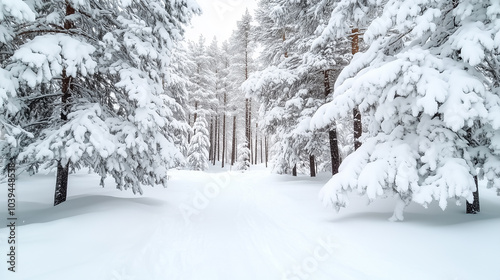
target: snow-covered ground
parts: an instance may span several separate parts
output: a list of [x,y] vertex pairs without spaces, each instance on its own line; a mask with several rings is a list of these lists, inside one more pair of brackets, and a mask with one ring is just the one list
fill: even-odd
[[[404,222],[393,223],[387,220],[392,214],[394,201],[387,199],[368,205],[362,198],[352,197],[351,206],[338,214],[330,209],[323,208],[317,197],[320,188],[328,179],[328,174],[323,174],[316,178],[273,175],[261,167],[253,167],[247,173],[229,172],[214,168],[209,173],[172,170],[168,188],[146,188],[144,196],[135,196],[131,193],[115,190],[110,180],[105,188],[98,187],[99,177],[82,171],[71,176],[68,202],[52,208],[54,175],[21,176],[17,182],[19,203],[17,210],[20,225],[17,232],[18,250],[18,270],[15,274],[7,271],[7,261],[0,261],[0,279],[97,280],[101,279],[118,280],[133,279],[146,280],[201,279],[255,280],[266,279],[341,279],[370,280],[376,279],[477,280],[500,279],[498,256],[500,249],[500,200],[493,191],[481,189],[482,212],[477,215],[464,215],[464,207],[451,204],[444,213],[435,205],[426,210],[417,205],[407,208]],[[6,218],[2,218],[0,233],[2,259],[6,260],[7,238]],[[0,193],[0,217],[6,217],[6,187],[3,183]]]

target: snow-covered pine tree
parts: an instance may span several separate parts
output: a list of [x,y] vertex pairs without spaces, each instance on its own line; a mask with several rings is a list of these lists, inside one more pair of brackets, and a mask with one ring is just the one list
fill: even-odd
[[[172,52],[172,60],[169,68],[169,79],[165,83],[165,93],[162,97],[168,99],[173,98],[176,103],[170,103],[173,117],[167,124],[166,130],[176,137],[173,138],[176,148],[177,146],[184,156],[187,156],[187,150],[191,128],[187,121],[189,109],[188,100],[188,89],[193,86],[190,81],[191,70],[194,69],[194,63],[189,58],[185,48],[180,44],[176,44]],[[181,165],[181,161],[180,163],[175,165]]]
[[243,141],[242,143],[238,145],[238,154],[237,167],[236,165],[237,170],[241,170],[243,172],[249,169],[251,164],[250,162],[250,158],[251,154],[250,155],[250,150],[246,141]]
[[[312,42],[316,38],[315,33],[324,28],[322,22],[333,8],[331,3],[317,3],[323,1],[314,1],[307,3],[298,3],[278,0],[260,1],[259,7],[256,13],[259,21],[258,37],[262,39],[264,52],[261,58],[268,67],[252,76],[243,86],[245,91],[255,97],[262,104],[261,111],[264,120],[263,127],[269,135],[273,135],[274,143],[273,148],[274,170],[280,173],[287,173],[294,170],[295,165],[308,166],[312,175],[316,173],[316,160],[333,162],[335,172],[340,161],[335,126],[330,129],[329,138],[327,130],[309,130],[309,120],[318,107],[323,104],[330,93],[330,72],[335,72],[342,68],[350,58],[346,53],[345,40],[339,40],[331,41],[314,51],[310,51]],[[325,141],[331,141],[331,145],[325,145]],[[332,155],[329,159],[323,155]]]
[[[321,34],[313,43],[312,48],[316,50],[324,48],[329,43],[336,40],[349,38],[351,44],[351,51],[353,55],[359,52],[362,46],[362,42],[360,42],[360,38],[364,29],[381,10],[381,4],[376,1],[368,0],[338,0],[334,5],[334,9],[326,25],[322,27]],[[352,114],[354,143],[354,149],[360,148],[361,140],[360,140],[363,130],[363,122],[358,108],[354,106]],[[324,7],[329,5],[329,0],[320,0],[316,5],[316,11],[320,11]]]
[[15,51],[9,62],[9,69],[20,84],[15,101],[21,103],[22,111],[9,121],[20,124],[34,136],[17,150],[2,149],[3,156],[17,159],[20,165],[34,173],[41,167],[48,169],[57,169],[55,205],[66,200],[68,170],[89,167],[104,178],[109,174],[114,178],[119,189],[131,189],[142,194],[142,185],[166,185],[166,169],[182,161],[182,156],[175,144],[175,132],[167,129],[174,117],[173,108],[178,105],[176,99],[163,94],[170,77],[168,70],[173,44],[181,39],[184,25],[199,9],[187,1],[167,1],[163,0],[127,2],[105,1],[59,1],[47,3],[35,2],[34,7],[38,15],[36,23],[23,25],[18,31],[26,42]]
[[[313,118],[313,125],[319,127],[349,113],[356,105],[367,118],[368,128],[362,146],[343,163],[338,174],[333,177],[321,191],[322,202],[337,209],[348,205],[347,193],[353,191],[366,196],[371,201],[381,197],[394,196],[399,199],[392,220],[403,220],[403,208],[411,201],[426,206],[436,199],[443,210],[447,207],[449,198],[459,202],[463,199],[470,203],[478,202],[476,175],[484,176],[489,186],[500,188],[500,151],[497,140],[500,135],[500,81],[499,77],[500,55],[500,4],[496,1],[430,1],[408,1],[392,0],[380,3],[384,11],[369,26],[364,37],[370,47],[366,52],[356,56],[352,62],[340,75],[335,88],[335,97],[332,102],[320,108]],[[478,212],[479,206],[471,204],[467,212]]]
[[212,123],[211,127],[213,127],[211,135],[212,135],[211,142],[210,157],[214,166],[216,161],[220,159],[220,130],[222,119],[221,113],[224,101],[224,94],[223,83],[224,73],[222,72],[223,66],[222,59],[222,55],[216,36],[207,48],[207,54],[209,61],[209,70],[210,70],[212,79],[210,85],[214,95],[213,114],[211,123]]
[[197,121],[197,112],[200,110],[206,110],[206,118],[210,118],[213,114],[217,101],[215,98],[214,86],[212,86],[215,77],[213,72],[210,69],[210,58],[207,53],[207,49],[205,45],[205,39],[201,34],[197,42],[188,41],[188,55],[193,62],[195,67],[192,71],[191,76],[191,82],[192,86],[189,90],[189,103],[190,101],[192,119],[193,123]]
[[207,123],[205,117],[205,113],[201,110],[196,111],[197,117],[196,121],[193,126],[194,134],[189,144],[187,161],[189,166],[192,170],[203,171],[207,170],[209,166],[209,150],[210,144],[209,137],[209,133],[207,129]]
[[[252,24],[252,17],[247,9],[241,20],[237,22],[237,27],[231,37],[229,42],[232,56],[231,67],[231,80],[235,88],[238,89],[244,81],[246,81],[251,73],[255,70],[255,64],[253,60],[253,55],[256,46],[254,28]],[[244,107],[245,120],[244,129],[246,141],[251,149],[252,131],[252,110],[254,110],[252,104],[252,99],[247,97],[239,90],[237,90],[232,101],[236,108],[237,109]],[[238,137],[233,134],[233,141]]]
[[30,22],[35,21],[35,14],[25,2],[20,0],[13,0],[11,1],[0,1],[0,154],[9,156],[2,156],[0,166],[7,167],[11,160],[15,162],[15,155],[18,153],[23,141],[21,138],[27,138],[31,136],[29,132],[25,131],[21,125],[14,121],[18,112],[22,109],[22,104],[17,101],[17,91],[19,88],[19,84],[8,69],[5,69],[8,61],[16,49],[18,44],[14,40],[17,36],[15,31],[21,23]]
[[231,84],[229,80],[230,70],[230,54],[228,42],[224,41],[221,47],[219,61],[220,59],[220,71],[219,75],[220,79],[220,91],[219,93],[220,97],[219,107],[221,111],[222,117],[222,158],[221,162],[222,168],[224,167],[226,160],[230,160],[227,156],[229,150],[227,140],[229,133],[228,120],[230,116],[229,113],[229,95],[232,90]]

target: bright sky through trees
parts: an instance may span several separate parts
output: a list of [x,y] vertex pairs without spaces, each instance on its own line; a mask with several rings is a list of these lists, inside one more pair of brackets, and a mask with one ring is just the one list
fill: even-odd
[[232,32],[236,27],[236,22],[241,19],[241,17],[247,8],[253,15],[253,11],[257,6],[257,0],[196,0],[204,13],[200,16],[195,16],[192,20],[192,26],[187,28],[186,38],[192,40],[197,40],[201,33],[207,40],[211,40],[215,35],[219,41],[223,41],[229,38]]

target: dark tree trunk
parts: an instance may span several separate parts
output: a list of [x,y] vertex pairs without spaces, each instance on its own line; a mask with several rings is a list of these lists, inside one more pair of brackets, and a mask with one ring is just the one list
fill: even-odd
[[254,164],[258,164],[258,123],[256,123],[255,138],[254,152],[255,156],[254,159]]
[[[218,115],[216,117],[216,138],[217,136],[216,142],[217,146],[216,147],[217,161],[220,161],[220,152],[221,154],[220,147],[220,119]],[[215,159],[214,161],[214,166],[215,164]]]
[[59,162],[57,167],[56,184],[54,200],[54,206],[56,206],[66,201],[67,197],[68,182],[69,172],[69,163],[64,166]]
[[354,147],[356,151],[361,145],[360,139],[362,134],[362,124],[361,115],[358,109],[359,108],[354,108],[353,112],[354,126]]
[[312,177],[316,177],[315,161],[315,157],[314,155],[310,155],[310,159],[309,157],[310,163],[310,176]]
[[266,136],[264,141],[265,151],[265,165],[267,169],[268,166],[268,139]]
[[477,176],[474,176],[474,178],[476,189],[473,194],[474,199],[473,203],[466,202],[466,213],[469,214],[476,214],[480,212],[479,191],[478,193],[478,180]]
[[225,161],[226,157],[226,116],[224,113],[223,118],[223,125],[222,138],[223,136],[222,145],[223,145],[222,150],[222,160],[221,167],[224,168]]
[[195,111],[194,109],[195,114],[194,112],[193,124],[194,126],[195,121],[196,123],[197,117],[198,103],[199,102],[195,101]]
[[233,119],[233,127],[232,144],[232,150],[231,161],[231,165],[234,165],[235,161],[236,151],[236,116],[234,116]]
[[216,163],[218,152],[217,148],[218,146],[218,117],[216,114],[214,122],[214,134],[213,136],[214,140],[213,149],[213,153],[212,164],[215,165]]
[[226,157],[227,150],[226,139],[226,121],[227,103],[227,94],[225,90],[224,92],[224,96],[223,98],[224,102],[224,106],[223,125],[223,149],[222,164],[222,168],[224,168]]
[[[357,107],[353,109],[354,129],[354,147],[356,151],[361,145],[360,139],[362,134],[362,124],[361,115],[358,108]],[[359,52],[359,29],[357,28],[353,28],[352,31],[351,39],[352,45],[352,53],[353,55]]]
[[245,138],[247,141],[247,143],[251,143],[248,141],[250,136],[249,135],[249,102],[248,98],[246,99],[245,100]]
[[211,118],[210,121],[209,138],[210,143],[209,150],[209,161],[212,161],[213,159],[213,152],[214,148],[213,133],[214,135],[213,126],[213,118]]
[[[333,128],[329,131],[329,135],[330,153],[331,159],[332,175],[334,175],[338,173],[338,168],[340,165],[340,160],[338,144],[336,127],[334,125]],[[329,71],[327,70],[325,71],[324,72],[324,77],[325,97],[327,97],[330,93],[331,91],[329,75]]]
[[261,164],[264,163],[263,154],[263,149],[264,151],[263,144],[263,139],[261,136],[260,143],[260,156],[261,162],[260,162]]
[[[191,120],[191,114],[188,114],[188,123],[190,127],[192,127]],[[191,143],[191,133],[188,133],[188,137],[187,141],[188,139],[188,144]]]
[[292,170],[292,176],[297,176],[297,165],[295,164]]
[[[284,46],[283,45],[284,49],[284,57],[287,58],[288,58],[288,53],[286,49],[286,46],[283,44]],[[286,41],[286,32],[284,28],[283,33],[283,43]]]
[[[54,206],[55,206],[66,201],[67,197],[67,193],[69,172],[69,163],[67,163],[63,166],[59,160],[58,164],[56,178],[56,182],[54,200]],[[61,112],[60,117],[63,124],[68,120],[67,116],[68,116],[70,110],[71,86],[71,76],[67,76],[66,69],[63,69],[62,74],[62,79],[61,90],[62,94],[61,99]],[[69,16],[75,14],[75,10],[67,0],[66,2],[66,16]],[[73,23],[69,20],[65,20],[64,25],[64,29],[68,30],[73,28]]]
[[247,101],[247,115],[246,134],[246,138],[250,152],[250,161],[252,165],[253,163],[253,154],[251,126],[251,104],[251,100],[250,99],[246,99]]
[[338,173],[339,166],[341,161],[339,153],[337,134],[337,132],[335,126],[333,129],[329,131],[330,152],[331,153],[332,165],[332,175],[334,175]]

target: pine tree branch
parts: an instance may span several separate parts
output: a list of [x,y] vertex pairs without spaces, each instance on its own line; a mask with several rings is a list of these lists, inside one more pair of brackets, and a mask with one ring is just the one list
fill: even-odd
[[98,40],[86,34],[80,32],[76,32],[71,30],[61,29],[31,29],[33,30],[28,30],[19,32],[17,35],[19,36],[44,33],[42,34],[49,33],[57,33],[71,35],[76,35],[84,37],[92,41],[97,42],[98,42]]

